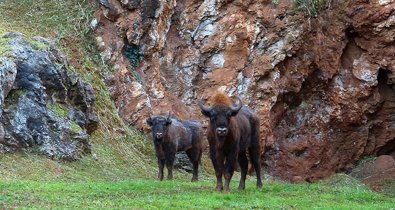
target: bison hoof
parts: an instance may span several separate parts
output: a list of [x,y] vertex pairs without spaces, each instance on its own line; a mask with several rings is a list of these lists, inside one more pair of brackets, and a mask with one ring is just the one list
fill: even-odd
[[262,186],[262,183],[257,183],[256,187],[257,185],[257,188],[262,188],[263,184]]
[[192,178],[191,181],[193,182],[197,182],[198,180],[198,178]]
[[223,189],[223,187],[221,186],[217,186],[216,189],[216,191],[221,192]]

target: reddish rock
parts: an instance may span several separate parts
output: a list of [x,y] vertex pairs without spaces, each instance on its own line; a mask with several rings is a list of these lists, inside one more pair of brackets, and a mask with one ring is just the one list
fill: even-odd
[[378,157],[375,160],[364,165],[359,174],[365,178],[369,178],[369,176],[384,174],[388,171],[392,169],[395,169],[395,161],[391,156],[387,155],[382,155]]
[[354,169],[350,174],[359,179],[364,183],[370,186],[374,191],[380,191],[393,188],[388,180],[395,180],[395,159],[388,155],[382,155],[372,160],[367,161]]
[[292,183],[305,183],[306,181],[300,176],[293,176],[291,180]]
[[[261,118],[261,131],[264,163],[271,174],[290,180],[316,181],[339,171],[348,171],[362,156],[370,155],[395,154],[395,93],[394,89],[395,53],[394,37],[395,17],[395,1],[366,1],[362,0],[330,1],[317,17],[310,17],[293,9],[292,1],[281,1],[277,7],[270,1],[236,1],[193,0],[147,1],[129,1],[109,0],[96,14],[98,25],[96,32],[98,44],[103,60],[114,66],[114,71],[107,77],[110,91],[122,117],[130,124],[145,130],[145,121],[148,111],[163,112],[171,110],[173,114],[181,118],[195,118],[204,120],[195,101],[201,97],[206,98],[215,91],[221,90],[231,95],[239,95],[244,103],[255,109]],[[123,52],[128,45],[133,51],[130,62]]]

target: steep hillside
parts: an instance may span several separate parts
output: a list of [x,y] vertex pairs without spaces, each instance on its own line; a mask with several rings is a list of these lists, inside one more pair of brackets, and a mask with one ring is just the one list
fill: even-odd
[[218,1],[214,0],[172,0],[168,1],[150,0],[133,1],[103,0],[100,8],[95,14],[97,22],[95,26],[96,40],[103,59],[113,67],[106,80],[112,97],[123,119],[132,125],[145,129],[144,119],[149,111],[164,112],[170,111],[182,118],[195,118],[207,121],[201,115],[196,102],[201,98],[205,99],[218,90],[241,97],[245,104],[255,109],[261,118],[262,144],[266,152],[263,157],[268,172],[281,178],[297,182],[313,182],[339,171],[349,171],[358,160],[368,155],[394,155],[395,127],[394,75],[395,67],[394,54],[395,2],[390,0],[363,1],[359,0],[296,1],[286,0],[263,0],[259,1],[243,0]]
[[[95,2],[91,3],[87,1],[46,1],[42,0],[36,1],[27,0],[19,1],[5,0],[0,2],[0,37],[7,32],[19,32],[25,34],[26,40],[34,40],[37,35],[53,40],[67,60],[67,72],[77,74],[82,82],[92,85],[96,98],[92,108],[97,115],[98,125],[96,131],[91,134],[90,141],[90,147],[84,157],[77,156],[81,161],[70,163],[49,159],[45,156],[37,155],[37,147],[27,147],[27,152],[19,152],[15,154],[7,153],[0,155],[0,175],[3,180],[23,179],[36,180],[100,180],[123,180],[132,177],[152,177],[156,175],[151,144],[139,132],[132,130],[119,118],[117,110],[109,96],[108,90],[103,81],[103,73],[110,69],[102,63],[95,44],[90,27],[90,22],[93,18],[93,12],[97,6]],[[3,52],[8,52],[7,45],[9,44],[7,40],[1,38],[0,54],[4,56]],[[65,111],[61,104],[52,108],[54,114],[62,116]],[[39,50],[47,50],[47,45],[40,46],[44,48]],[[46,91],[53,91],[50,87],[46,87]],[[14,98],[18,99],[21,95],[15,94]],[[54,99],[60,99],[55,94]]]

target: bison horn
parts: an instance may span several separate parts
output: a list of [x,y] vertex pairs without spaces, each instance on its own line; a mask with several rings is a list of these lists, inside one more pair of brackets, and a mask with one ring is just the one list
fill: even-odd
[[169,110],[168,113],[167,120],[170,120],[170,115],[171,117],[170,113],[171,114]]
[[148,117],[146,121],[148,125],[152,126],[152,116],[150,110],[148,113]]
[[198,104],[200,108],[201,109],[203,114],[206,115],[205,113],[207,113],[211,112],[211,110],[212,108],[208,106],[205,106],[203,103],[202,97],[198,102]]
[[152,117],[152,114],[149,110],[148,115],[148,117],[151,121]]
[[235,104],[235,105],[232,106],[231,109],[233,113],[237,113],[242,107],[242,102],[240,98],[238,97],[236,97],[237,101]]
[[172,123],[171,114],[171,113],[169,110],[168,113],[166,120],[166,124],[169,125]]

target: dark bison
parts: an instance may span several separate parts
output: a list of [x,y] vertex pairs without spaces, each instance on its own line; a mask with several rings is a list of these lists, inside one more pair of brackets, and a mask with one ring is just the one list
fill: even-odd
[[[245,181],[248,169],[248,161],[246,153],[248,152],[252,163],[256,172],[257,180],[256,184],[258,188],[262,187],[261,175],[260,171],[261,167],[260,162],[260,145],[259,118],[252,110],[242,105],[241,99],[237,98],[237,103],[232,104],[228,96],[222,93],[217,93],[210,98],[211,106],[204,106],[202,100],[199,101],[199,106],[203,115],[209,118],[209,125],[207,129],[207,137],[210,149],[210,155],[215,171],[217,179],[217,183],[216,190],[228,192],[230,191],[229,185],[235,168],[235,164],[237,159],[241,170],[241,177],[238,189],[240,190],[245,189]],[[224,175],[225,181],[224,188],[222,181],[222,175]]]
[[170,181],[173,177],[173,167],[176,151],[185,151],[193,165],[193,174],[192,181],[198,181],[198,165],[199,165],[202,153],[202,145],[203,133],[200,122],[194,121],[182,121],[174,118],[170,118],[170,115],[166,117],[160,116],[152,117],[150,113],[146,123],[151,126],[155,149],[158,162],[159,170],[158,176],[159,180],[163,181],[163,172],[165,163],[168,171],[168,178]]

